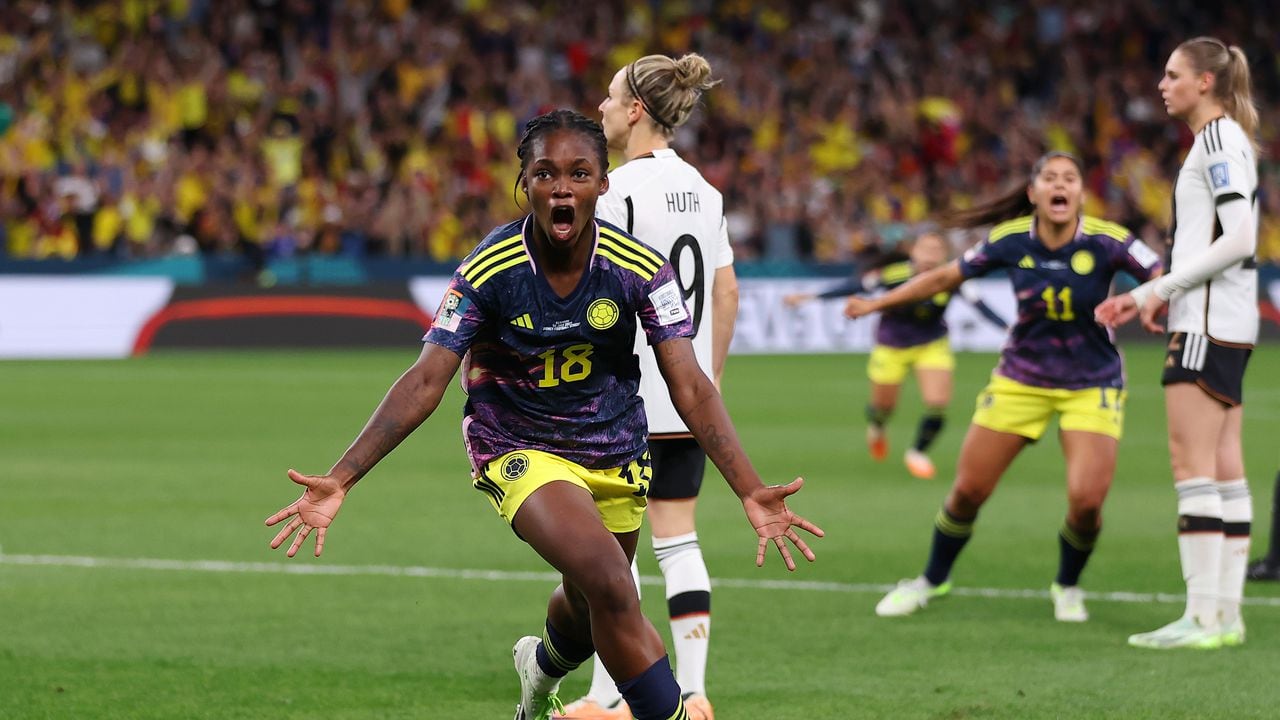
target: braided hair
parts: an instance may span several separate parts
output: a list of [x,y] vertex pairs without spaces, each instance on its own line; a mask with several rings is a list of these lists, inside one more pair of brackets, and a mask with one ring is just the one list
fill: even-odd
[[609,164],[607,142],[603,129],[599,123],[575,111],[566,109],[558,109],[536,117],[527,122],[516,153],[521,162],[520,171],[515,182],[515,189],[519,188],[531,158],[532,145],[535,140],[557,130],[565,129],[581,133],[595,144],[602,175],[607,174]]

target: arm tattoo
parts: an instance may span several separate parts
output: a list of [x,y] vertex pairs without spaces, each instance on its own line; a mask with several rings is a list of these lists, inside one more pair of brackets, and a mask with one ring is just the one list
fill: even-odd
[[702,441],[707,452],[713,459],[717,467],[727,480],[731,481],[737,477],[737,471],[733,466],[736,456],[731,450],[730,437],[726,434],[713,422],[709,422],[703,426],[703,436]]

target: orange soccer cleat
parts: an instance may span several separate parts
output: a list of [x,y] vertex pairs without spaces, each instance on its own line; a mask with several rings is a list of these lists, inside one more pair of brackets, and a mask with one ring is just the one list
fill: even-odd
[[633,720],[627,704],[624,700],[619,699],[615,705],[611,707],[602,706],[593,698],[588,695],[565,706],[563,711],[552,714],[553,720]]
[[711,704],[705,696],[697,694],[691,694],[684,698],[684,707],[690,720],[714,720],[714,712]]
[[883,461],[887,458],[889,450],[888,440],[883,427],[872,425],[867,428],[867,432],[866,436],[868,449],[871,456],[875,461]]
[[927,480],[932,479],[935,475],[936,470],[934,464],[927,455],[913,448],[907,451],[904,457],[904,462],[910,474],[919,479]]

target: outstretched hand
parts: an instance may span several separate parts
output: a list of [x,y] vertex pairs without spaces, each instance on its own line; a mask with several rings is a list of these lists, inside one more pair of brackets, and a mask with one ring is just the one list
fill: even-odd
[[1095,308],[1095,321],[1106,327],[1114,328],[1127,323],[1137,317],[1139,309],[1133,296],[1128,293],[1124,293],[1107,298]]
[[345,490],[340,482],[331,476],[316,476],[304,475],[290,468],[287,477],[306,488],[300,498],[266,519],[265,525],[272,526],[288,518],[294,517],[274,538],[269,545],[273,549],[279,548],[294,531],[299,530],[286,554],[293,558],[312,529],[316,530],[315,549],[314,553],[317,558],[322,554],[326,531],[336,516],[345,497]]
[[875,307],[872,300],[857,296],[851,296],[846,303],[844,311],[845,316],[850,319],[856,319],[867,315],[874,311]]
[[790,540],[809,562],[813,562],[816,556],[794,529],[798,527],[818,537],[824,537],[824,530],[790,511],[786,506],[785,498],[801,489],[804,481],[801,477],[786,485],[762,486],[743,499],[743,506],[749,520],[759,536],[756,563],[758,567],[763,566],[768,543],[772,541],[780,552],[788,570],[794,571],[796,565],[783,538]]

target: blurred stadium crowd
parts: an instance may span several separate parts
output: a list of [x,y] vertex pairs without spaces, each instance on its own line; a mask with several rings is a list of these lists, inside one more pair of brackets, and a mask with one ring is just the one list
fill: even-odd
[[1264,134],[1262,257],[1280,259],[1280,22],[1270,0],[1217,4],[1188,1],[864,2],[569,2],[282,0],[12,0],[0,4],[0,244],[9,258],[152,257],[175,253],[243,253],[256,261],[302,253],[408,256],[447,262],[464,255],[490,228],[515,216],[516,139],[524,120],[553,107],[571,106],[593,116],[615,69],[646,52],[703,53],[724,83],[709,93],[703,114],[675,143],[725,193],[732,237],[742,259],[848,262],[907,236],[942,210],[1021,182],[1033,159],[1048,148],[1081,154],[1088,167],[1089,212],[1124,223],[1157,245],[1168,222],[1170,183],[1191,136],[1165,114],[1156,87],[1167,54],[1183,38],[1210,33],[1244,48],[1251,61]]

